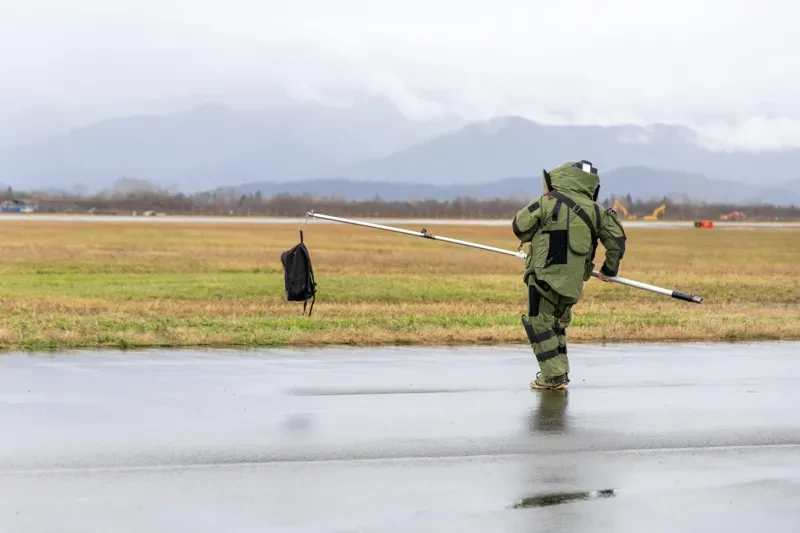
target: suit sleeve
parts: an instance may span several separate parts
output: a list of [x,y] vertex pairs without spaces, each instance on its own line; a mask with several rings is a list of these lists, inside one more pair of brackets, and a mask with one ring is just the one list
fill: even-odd
[[516,237],[522,242],[530,242],[541,225],[542,215],[542,211],[539,199],[530,203],[525,207],[518,211],[512,222],[512,229]]
[[609,209],[601,216],[602,222],[598,236],[605,249],[605,260],[600,270],[602,274],[611,277],[617,276],[619,271],[621,261],[625,255],[626,247],[626,236],[621,223],[617,215],[613,210]]

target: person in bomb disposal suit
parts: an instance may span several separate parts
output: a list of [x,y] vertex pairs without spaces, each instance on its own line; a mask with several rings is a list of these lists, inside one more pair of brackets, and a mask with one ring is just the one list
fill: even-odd
[[626,245],[626,235],[617,214],[597,203],[600,186],[597,170],[589,161],[568,162],[548,172],[543,170],[544,194],[517,212],[512,224],[513,233],[523,243],[529,243],[523,279],[528,291],[528,313],[522,316],[522,322],[541,370],[530,384],[533,389],[565,390],[569,381],[569,364],[566,331],[572,321],[572,308],[583,297],[583,284],[591,278],[599,239],[605,249],[605,259],[599,273],[600,279],[607,282],[607,277],[617,276]]

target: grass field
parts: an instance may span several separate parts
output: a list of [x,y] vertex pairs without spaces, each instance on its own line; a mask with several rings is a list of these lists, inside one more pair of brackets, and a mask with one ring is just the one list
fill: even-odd
[[[526,306],[521,260],[443,243],[344,225],[310,225],[305,231],[320,290],[312,318],[301,316],[302,304],[284,302],[280,253],[298,242],[297,226],[259,225],[106,224],[90,223],[17,222],[0,224],[0,299],[0,349],[82,347],[318,345],[323,344],[450,344],[527,342],[519,318]],[[704,296],[701,306],[626,287],[590,280],[568,333],[570,341],[618,341],[800,339],[799,233],[792,231],[730,231],[689,229],[628,229],[628,252],[619,275]],[[509,227],[428,226],[435,233],[514,250],[518,246]]]

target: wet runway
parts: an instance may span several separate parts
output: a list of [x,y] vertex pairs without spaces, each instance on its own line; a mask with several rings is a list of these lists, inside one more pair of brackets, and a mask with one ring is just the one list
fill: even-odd
[[800,516],[800,343],[721,345],[571,346],[572,380],[568,393],[530,391],[527,384],[537,370],[528,347],[464,349],[361,349],[176,352],[100,352],[47,355],[0,355],[0,532],[190,532],[577,531],[798,531]]

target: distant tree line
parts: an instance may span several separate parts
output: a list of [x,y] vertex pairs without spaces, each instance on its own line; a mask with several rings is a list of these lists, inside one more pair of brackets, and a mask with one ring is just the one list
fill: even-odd
[[[531,198],[512,199],[500,198],[492,199],[458,198],[454,200],[388,201],[377,198],[359,201],[333,197],[318,197],[307,195],[280,195],[265,197],[259,192],[243,195],[230,190],[194,194],[172,193],[162,190],[127,190],[88,196],[66,193],[21,193],[9,190],[0,193],[0,200],[20,201],[38,206],[38,212],[125,215],[173,215],[301,217],[310,210],[338,216],[457,219],[465,218],[480,219],[512,218]],[[687,198],[678,201],[668,198],[641,200],[626,196],[608,198],[600,202],[607,207],[613,207],[617,200],[624,208],[617,210],[621,218],[652,216],[654,211],[663,205],[663,213],[657,214],[657,218],[667,220],[683,220],[718,219],[735,212],[733,219],[739,219],[739,213],[747,220],[800,220],[800,206],[783,207],[766,204],[751,204],[747,205],[694,202]]]

